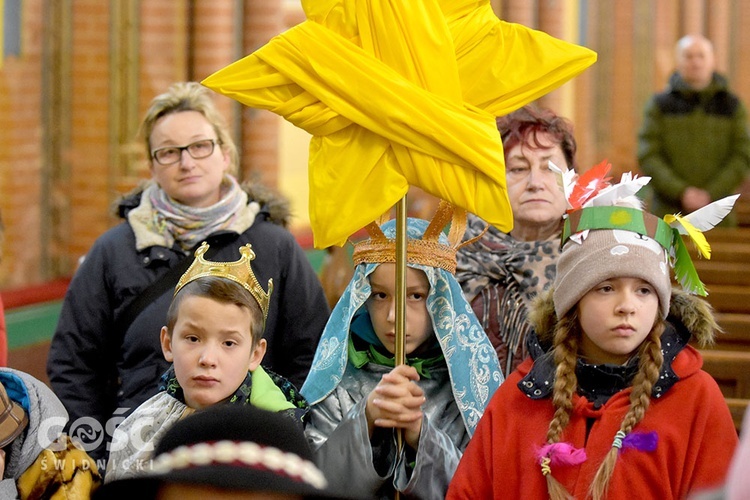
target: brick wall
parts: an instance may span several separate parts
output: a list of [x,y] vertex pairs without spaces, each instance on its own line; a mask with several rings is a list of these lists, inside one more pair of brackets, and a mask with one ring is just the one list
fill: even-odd
[[[192,79],[199,81],[216,71],[233,62],[242,55],[236,39],[243,33],[235,27],[237,16],[242,13],[236,11],[237,5],[236,0],[197,0],[195,4],[195,14],[192,33],[193,44],[192,69]],[[226,97],[217,94],[215,100],[219,108],[230,124],[234,122],[236,111],[235,101]]]
[[140,107],[143,113],[152,98],[166,89],[172,82],[185,79],[188,72],[188,59],[187,55],[188,37],[187,0],[147,0],[141,2],[140,27],[140,86],[139,97]]
[[108,209],[111,192],[108,167],[110,160],[108,127],[110,82],[109,45],[109,3],[96,0],[78,0],[73,2],[72,57],[72,78],[71,85],[72,95],[70,179],[70,218],[68,222],[71,235],[68,251],[74,258],[85,253],[93,240],[109,226]]
[[[242,162],[244,178],[257,180],[269,186],[276,187],[278,183],[277,175],[278,165],[278,131],[280,117],[268,111],[243,107],[242,112]],[[245,0],[245,9],[244,26],[246,27],[244,43],[244,52],[248,54],[260,47],[277,34],[285,29],[283,2],[263,2],[256,0]]]
[[41,158],[40,146],[41,142],[41,47],[39,41],[42,29],[42,0],[26,0],[22,5],[21,19],[24,25],[21,34],[21,55],[6,58],[0,73],[0,208],[6,229],[2,249],[4,257],[0,269],[0,283],[15,286],[40,279],[39,268],[41,241],[40,220]]

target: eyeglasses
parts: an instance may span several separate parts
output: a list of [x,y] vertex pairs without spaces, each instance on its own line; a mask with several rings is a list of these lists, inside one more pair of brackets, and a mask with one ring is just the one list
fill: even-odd
[[182,152],[186,150],[193,159],[202,159],[211,155],[214,151],[215,145],[218,141],[211,139],[206,139],[194,142],[185,146],[173,146],[157,149],[152,152],[152,158],[162,165],[171,165],[180,161],[182,157]]

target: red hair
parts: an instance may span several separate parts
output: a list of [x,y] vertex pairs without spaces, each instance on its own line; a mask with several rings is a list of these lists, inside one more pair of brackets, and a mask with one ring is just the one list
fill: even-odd
[[576,170],[575,156],[577,147],[573,132],[573,126],[570,121],[555,114],[552,110],[531,105],[527,105],[509,114],[496,119],[497,127],[501,134],[504,150],[508,151],[519,144],[525,144],[535,148],[541,147],[539,140],[539,134],[548,134],[560,147],[564,155],[569,168]]

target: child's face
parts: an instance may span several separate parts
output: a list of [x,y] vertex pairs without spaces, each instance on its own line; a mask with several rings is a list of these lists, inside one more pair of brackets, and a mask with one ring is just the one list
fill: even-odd
[[578,303],[578,312],[580,325],[583,331],[580,347],[580,354],[592,363],[602,363],[623,364],[630,358],[647,336],[655,323],[659,309],[658,295],[652,285],[640,278],[613,278],[604,281],[592,288]]
[[[395,291],[396,287],[395,272],[395,264],[386,263],[378,266],[369,276],[372,292],[366,303],[376,335],[390,353],[395,353]],[[428,338],[433,335],[433,328],[426,306],[426,300],[430,287],[426,274],[420,270],[407,267],[406,274],[406,325],[405,354],[410,354]]]
[[252,342],[250,309],[230,303],[223,303],[207,297],[191,296],[185,298],[179,307],[176,323],[170,337],[167,327],[162,327],[161,336],[162,350],[167,361],[173,362],[176,377],[183,390],[186,402],[191,408],[200,409],[226,399],[238,389],[248,372],[256,369],[265,354],[266,343],[263,339],[253,349]]

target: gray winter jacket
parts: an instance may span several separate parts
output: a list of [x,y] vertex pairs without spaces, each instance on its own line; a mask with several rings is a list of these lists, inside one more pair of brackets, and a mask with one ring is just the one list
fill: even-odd
[[405,453],[397,462],[394,434],[391,430],[379,429],[369,439],[365,408],[367,397],[380,381],[381,377],[393,368],[370,363],[357,370],[349,363],[341,382],[327,398],[312,407],[311,420],[305,431],[314,453],[316,462],[326,475],[330,488],[357,498],[394,498],[394,488],[402,492],[402,498],[443,499],[451,479],[470,437],[454,399],[447,367],[431,369],[431,378],[422,377],[417,384],[425,391],[426,403],[421,407],[425,415],[419,440],[419,448],[414,458]]

